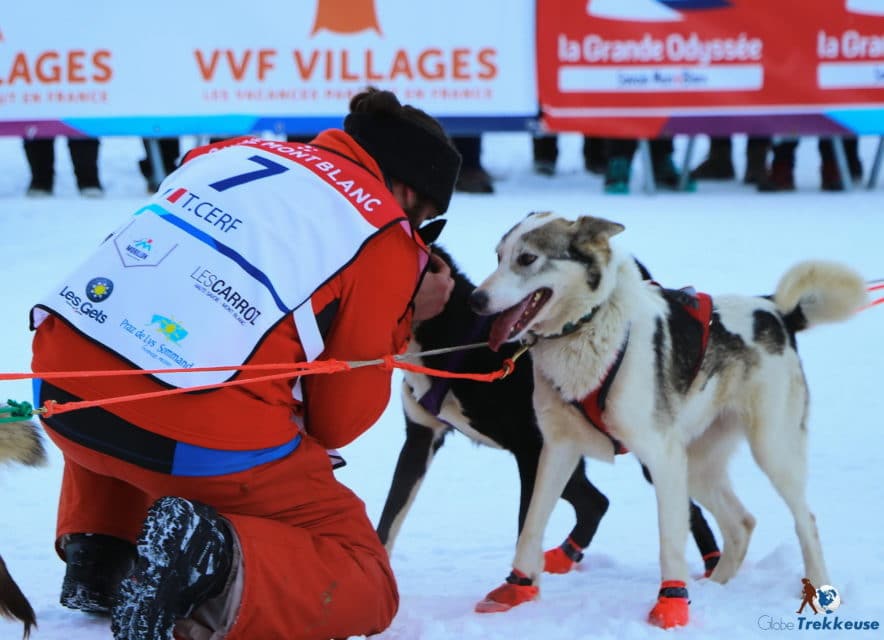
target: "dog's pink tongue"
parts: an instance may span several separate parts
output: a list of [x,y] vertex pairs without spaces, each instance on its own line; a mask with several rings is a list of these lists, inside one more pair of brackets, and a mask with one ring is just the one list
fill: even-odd
[[501,312],[494,321],[491,328],[488,342],[490,348],[494,351],[498,351],[500,347],[510,336],[516,323],[521,317],[528,300],[528,297],[523,302]]

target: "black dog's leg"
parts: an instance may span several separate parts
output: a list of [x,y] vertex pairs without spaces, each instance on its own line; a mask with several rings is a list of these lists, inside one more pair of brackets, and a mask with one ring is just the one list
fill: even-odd
[[423,425],[406,416],[406,439],[401,450],[388,494],[377,529],[378,534],[388,553],[392,552],[393,544],[404,519],[416,495],[422,480],[436,452],[442,446],[447,428],[435,428]]
[[[690,505],[690,530],[704,562],[705,574],[708,578],[720,560],[720,550],[714,535],[701,509],[692,499]],[[649,471],[643,464],[642,471],[645,478],[649,483],[654,484]]]
[[585,469],[585,461],[581,459],[564,490],[562,497],[572,505],[575,511],[576,519],[576,524],[569,537],[572,542],[584,550],[590,543],[596,532],[599,524],[609,505],[609,500],[597,487],[587,479]]
[[[581,459],[565,487],[561,496],[574,507],[576,523],[569,536],[560,547],[547,552],[545,562],[547,572],[562,573],[569,571],[582,557],[582,550],[586,548],[595,534],[601,519],[607,510],[609,501],[587,478],[585,472],[585,461]],[[521,449],[516,455],[521,484],[521,494],[518,525],[520,533],[524,523],[536,479],[537,468],[542,440],[538,439],[536,446]]]
[[563,491],[562,498],[571,504],[575,511],[576,523],[569,535],[559,547],[549,550],[545,554],[545,571],[551,573],[565,573],[571,570],[575,564],[583,559],[583,551],[589,544],[597,531],[599,524],[609,505],[609,501],[587,478],[585,472],[585,461],[581,458]]
[[513,450],[518,467],[520,482],[520,499],[517,524],[519,533],[521,533],[527,513],[535,484],[540,452],[542,445],[542,439],[538,431],[530,442],[525,443],[522,447]]

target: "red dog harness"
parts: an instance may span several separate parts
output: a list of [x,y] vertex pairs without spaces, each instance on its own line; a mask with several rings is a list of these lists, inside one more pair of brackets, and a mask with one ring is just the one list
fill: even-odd
[[[573,403],[580,410],[591,425],[609,437],[613,444],[616,455],[628,453],[628,449],[618,440],[612,436],[602,416],[605,408],[607,395],[615,377],[621,365],[628,345],[629,331],[614,361],[602,380],[601,384],[581,400]],[[701,333],[697,357],[692,376],[697,374],[701,365],[708,342],[713,308],[711,296],[705,293],[697,293],[690,289],[663,290],[664,297],[673,298],[680,303],[685,312],[700,324]]]

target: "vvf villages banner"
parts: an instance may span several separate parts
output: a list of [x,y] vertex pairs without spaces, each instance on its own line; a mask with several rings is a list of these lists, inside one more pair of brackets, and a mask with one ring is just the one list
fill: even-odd
[[850,132],[884,134],[884,0],[561,0],[538,3],[537,46],[539,93],[545,126],[554,131],[577,131],[606,136],[645,137],[680,133],[841,134]]
[[534,49],[534,3],[527,0],[448,0],[443,3],[402,0],[222,0],[210,3],[155,0],[149,3],[53,0],[49,2],[16,2],[0,7],[0,134],[34,136],[56,135],[133,135],[236,134],[261,131],[312,133],[327,126],[339,126],[351,96],[370,84],[395,91],[402,101],[412,103],[445,120],[450,129],[524,128],[537,112]]

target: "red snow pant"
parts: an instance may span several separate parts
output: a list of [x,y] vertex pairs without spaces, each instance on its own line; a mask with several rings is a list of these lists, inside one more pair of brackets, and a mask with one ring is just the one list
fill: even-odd
[[133,541],[137,538],[148,508],[160,496],[178,496],[212,505],[232,524],[242,549],[244,586],[241,604],[227,640],[324,639],[374,634],[388,628],[398,608],[398,592],[388,557],[367,516],[363,502],[335,479],[327,454],[313,439],[305,437],[298,448],[285,458],[238,473],[206,477],[182,477],[153,472],[71,442],[47,427],[47,432],[65,456],[56,535],[85,532],[111,535]]

